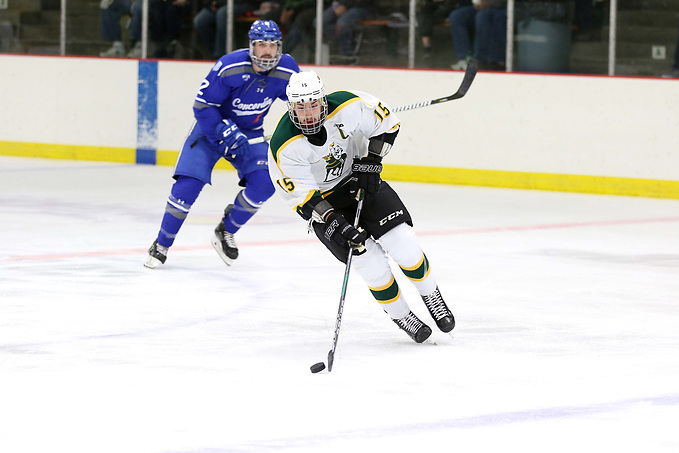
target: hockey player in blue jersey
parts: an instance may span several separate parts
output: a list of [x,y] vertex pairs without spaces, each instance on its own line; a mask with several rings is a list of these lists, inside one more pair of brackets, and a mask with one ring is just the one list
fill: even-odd
[[269,176],[267,158],[268,142],[249,145],[248,140],[263,137],[263,120],[276,98],[287,101],[286,86],[291,75],[300,71],[298,65],[290,55],[282,54],[282,34],[275,22],[256,20],[249,30],[249,49],[237,50],[220,58],[202,82],[197,94],[193,108],[196,119],[182,147],[175,167],[173,184],[157,238],[150,247],[144,266],[153,269],[166,262],[168,251],[190,210],[205,184],[210,184],[212,171],[219,158],[227,159],[237,171],[243,189],[238,192],[234,202],[226,207],[223,219],[215,229],[212,241],[214,248],[228,266],[239,256],[234,235],[275,192]]

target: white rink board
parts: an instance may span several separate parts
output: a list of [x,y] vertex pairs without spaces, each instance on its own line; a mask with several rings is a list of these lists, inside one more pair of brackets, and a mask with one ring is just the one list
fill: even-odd
[[49,144],[78,145],[94,145],[116,147],[135,147],[137,130],[137,61],[105,59],[18,56],[0,55],[0,141],[10,141]]
[[[679,168],[679,156],[675,151],[679,142],[679,121],[674,110],[679,103],[679,84],[677,80],[489,73],[480,72],[465,98],[440,105],[399,113],[403,128],[389,163],[440,167],[676,180]],[[137,60],[113,59],[14,56],[4,55],[0,57],[0,141],[83,145],[136,148]],[[315,67],[329,90],[353,89],[371,92],[393,107],[449,95],[456,90],[462,79],[462,72],[456,71],[331,67]],[[160,61],[158,68],[158,150],[177,152],[193,120],[192,103],[200,82],[210,69],[212,62]],[[276,122],[285,111],[284,103],[276,102],[265,122],[267,132],[271,132]]]

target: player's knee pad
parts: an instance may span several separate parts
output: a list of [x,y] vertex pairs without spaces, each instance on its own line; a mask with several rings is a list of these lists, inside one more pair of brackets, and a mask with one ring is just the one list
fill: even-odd
[[258,207],[274,195],[275,189],[269,175],[268,171],[259,170],[247,175],[246,180],[246,186],[244,192],[246,199]]
[[184,176],[178,176],[171,189],[171,194],[167,202],[184,212],[188,212],[204,187],[205,183],[192,177]]
[[434,291],[436,287],[435,278],[429,278],[432,276],[429,262],[416,239],[413,228],[405,224],[400,224],[380,238],[381,245],[399,266],[403,272],[415,285],[421,294],[428,294]]
[[366,250],[363,254],[356,256],[352,259],[357,271],[365,281],[369,287],[379,287],[383,286],[392,280],[393,276],[391,270],[388,259],[380,244],[369,238],[365,243]]
[[185,201],[186,203],[193,204],[202,190],[205,184],[204,182],[192,177],[181,175],[177,177],[176,181],[172,187],[171,192],[174,197]]
[[406,266],[411,266],[420,261],[422,257],[423,253],[419,244],[415,236],[413,228],[406,224],[402,223],[387,232],[379,239],[384,249],[401,267]]

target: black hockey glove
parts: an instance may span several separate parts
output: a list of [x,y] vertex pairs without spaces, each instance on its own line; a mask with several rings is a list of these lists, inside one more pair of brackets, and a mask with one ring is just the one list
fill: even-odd
[[380,174],[382,170],[381,157],[371,154],[361,159],[357,158],[353,159],[352,172],[352,176],[350,180],[350,193],[356,193],[358,189],[363,189],[367,195],[373,195],[379,191],[381,182]]
[[347,245],[355,250],[356,252],[361,253],[365,250],[365,242],[368,236],[366,231],[357,229],[347,222],[346,218],[341,214],[334,211],[328,217],[325,222],[325,228],[324,235],[326,239],[331,240],[342,246]]

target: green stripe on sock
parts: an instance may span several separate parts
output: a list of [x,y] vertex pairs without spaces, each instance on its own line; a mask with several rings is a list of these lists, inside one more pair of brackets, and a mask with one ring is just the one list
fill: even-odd
[[397,283],[395,279],[393,279],[391,284],[387,287],[383,289],[377,290],[370,288],[370,290],[376,300],[380,303],[390,303],[397,299],[399,295],[400,291]]
[[421,264],[417,267],[413,269],[408,269],[401,267],[403,272],[409,279],[417,281],[424,279],[428,275],[429,269],[429,263],[427,257],[423,253],[423,259]]

